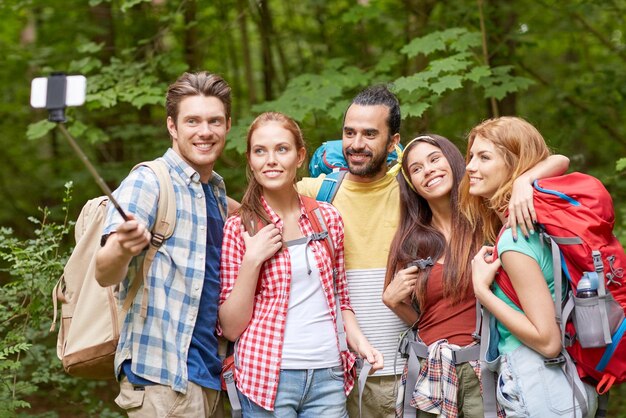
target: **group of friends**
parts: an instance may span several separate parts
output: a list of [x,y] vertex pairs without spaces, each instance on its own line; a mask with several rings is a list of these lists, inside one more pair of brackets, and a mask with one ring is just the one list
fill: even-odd
[[[416,417],[484,417],[479,357],[459,362],[453,353],[476,344],[477,300],[496,317],[499,358],[494,362],[499,416],[521,417],[584,416],[565,373],[543,361],[565,354],[555,318],[552,257],[533,229],[532,181],[566,172],[570,161],[564,156],[552,155],[538,130],[520,117],[502,117],[486,120],[470,130],[465,158],[451,141],[437,134],[422,134],[406,143],[395,166],[388,168],[387,156],[400,142],[401,113],[398,99],[384,86],[371,86],[358,94],[345,112],[342,131],[343,150],[349,169],[332,203],[318,203],[333,251],[321,241],[303,204],[304,195],[315,198],[324,178],[296,178],[306,159],[306,144],[298,124],[285,113],[261,113],[248,128],[246,153],[248,185],[240,204],[227,197],[224,180],[212,169],[224,148],[231,125],[231,87],[216,73],[184,73],[168,89],[166,97],[167,126],[173,145],[161,157],[169,167],[177,202],[177,223],[173,234],[160,248],[149,271],[147,311],[142,315],[140,303],[133,304],[123,323],[114,365],[121,390],[115,402],[132,417],[221,417],[219,335],[235,343],[236,385],[244,417],[393,417],[402,414],[405,360],[396,356],[399,336],[409,327],[417,330],[416,337],[426,348],[414,390],[409,391]],[[130,217],[126,222],[112,207],[108,212],[102,247],[97,253],[96,276],[101,284],[116,285],[121,303],[139,268],[155,222],[159,190],[157,176],[147,167],[139,167],[126,178],[113,194]],[[373,365],[360,402],[354,386],[357,356]],[[505,269],[521,301],[521,310],[493,282],[498,269]],[[584,384],[590,418],[595,410],[595,389]],[[343,350],[339,340],[344,328],[349,350]]]

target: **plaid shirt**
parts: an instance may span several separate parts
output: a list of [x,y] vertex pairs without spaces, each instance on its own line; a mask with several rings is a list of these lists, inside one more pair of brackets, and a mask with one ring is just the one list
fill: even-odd
[[[169,386],[175,391],[185,393],[188,385],[187,354],[195,324],[204,282],[207,229],[205,196],[198,173],[185,162],[170,148],[162,158],[169,166],[176,198],[177,224],[173,234],[157,252],[147,277],[149,288],[147,318],[140,318],[140,309],[143,285],[139,291],[121,329],[115,360],[116,374],[119,378],[122,361],[132,359],[132,370],[136,375],[156,383]],[[156,175],[148,167],[141,167],[129,174],[114,194],[122,208],[135,216],[137,220],[151,228],[156,218],[159,187]],[[225,219],[227,211],[226,196],[223,179],[214,172],[210,183],[219,204],[221,216]],[[119,304],[123,303],[131,281],[137,273],[143,257],[138,255],[131,262],[128,275],[121,283],[119,293]],[[110,204],[103,234],[107,234],[115,230],[124,220]]]
[[[255,297],[253,314],[247,328],[238,339],[236,356],[237,360],[236,373],[237,388],[252,401],[267,410],[273,410],[277,391],[282,355],[282,349],[288,308],[291,277],[291,262],[289,250],[282,249],[264,263],[259,278],[262,284],[261,290]],[[220,305],[228,298],[234,286],[245,251],[245,246],[240,230],[241,220],[239,216],[232,216],[225,222],[220,271],[222,286],[220,297]],[[334,246],[336,259],[334,265],[338,271],[336,284],[342,310],[351,310],[344,267],[344,238],[343,223],[337,210],[329,204],[321,202],[319,204]],[[321,284],[328,304],[328,312],[331,316],[336,327],[336,312],[333,285],[333,263],[323,244],[318,241],[313,241],[308,244],[315,257],[320,273]],[[350,372],[355,361],[355,355],[347,351],[341,353],[341,359],[344,370],[344,388],[347,395],[354,385],[354,379]],[[309,236],[314,232],[313,228],[301,201],[301,213],[298,223],[303,236]],[[262,203],[272,222],[282,231],[283,222],[262,197]]]
[[[432,343],[428,348],[428,360],[419,362],[421,365],[410,403],[410,405],[418,410],[427,412],[443,418],[453,418],[459,416],[458,409],[457,395],[459,383],[452,352],[453,348],[445,339]],[[404,407],[404,394],[408,370],[408,366],[405,367],[398,393],[395,414],[397,418],[403,417]],[[480,383],[481,376],[480,361],[468,361],[476,374]],[[497,417],[505,418],[504,410],[497,404]],[[474,342],[467,347],[478,344]],[[481,394],[482,392],[482,381],[481,383]]]

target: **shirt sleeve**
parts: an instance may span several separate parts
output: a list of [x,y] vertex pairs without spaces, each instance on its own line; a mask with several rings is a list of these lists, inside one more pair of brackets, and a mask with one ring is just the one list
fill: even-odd
[[[133,171],[125,178],[117,189],[113,193],[113,195],[122,209],[126,212],[132,214],[138,222],[143,223],[150,231],[155,222],[160,188],[156,174],[148,167],[142,166]],[[107,216],[104,224],[103,235],[107,235],[115,231],[120,224],[125,222],[112,203],[107,206]]]
[[515,251],[526,255],[538,261],[542,259],[541,255],[536,251],[540,245],[538,234],[533,234],[529,236],[528,242],[518,227],[518,240],[514,242],[511,229],[507,228],[500,237],[497,243],[498,258],[501,258],[502,254],[508,251]]
[[299,181],[298,181],[296,185],[298,193],[310,197],[315,198],[321,187],[321,183],[324,176],[323,174],[321,177],[314,178],[310,177],[306,177]]
[[220,267],[221,291],[220,290],[219,305],[221,306],[231,293],[239,273],[245,249],[240,229],[242,219],[238,216],[233,216],[228,218],[224,225]]

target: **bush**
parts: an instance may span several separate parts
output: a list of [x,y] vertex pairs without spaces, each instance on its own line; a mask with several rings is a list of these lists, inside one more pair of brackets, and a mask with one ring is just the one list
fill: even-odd
[[121,416],[118,412],[109,410],[106,406],[113,406],[111,399],[117,384],[113,381],[106,382],[84,381],[66,375],[56,355],[56,333],[50,331],[52,313],[51,292],[62,271],[70,253],[68,237],[74,222],[69,220],[68,210],[72,192],[72,183],[66,183],[60,223],[51,221],[51,211],[46,208],[40,209],[40,218],[28,218],[36,226],[32,238],[18,239],[10,228],[0,228],[0,259],[3,263],[2,272],[6,273],[6,278],[0,281],[0,348],[0,400],[0,417],[23,416],[57,417],[100,416],[114,417]]

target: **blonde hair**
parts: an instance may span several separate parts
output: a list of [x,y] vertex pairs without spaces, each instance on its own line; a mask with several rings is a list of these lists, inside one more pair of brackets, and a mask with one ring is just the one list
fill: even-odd
[[466,165],[470,160],[470,151],[474,141],[478,136],[492,143],[500,153],[504,160],[507,170],[510,175],[505,182],[490,199],[469,195],[469,178],[466,174],[461,183],[461,209],[472,225],[479,225],[482,219],[484,236],[490,242],[494,243],[499,230],[502,226],[498,214],[506,211],[510,200],[513,183],[518,177],[541,161],[545,160],[551,153],[543,137],[537,129],[523,118],[506,116],[486,120],[475,127],[469,132],[466,156]]

